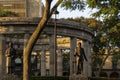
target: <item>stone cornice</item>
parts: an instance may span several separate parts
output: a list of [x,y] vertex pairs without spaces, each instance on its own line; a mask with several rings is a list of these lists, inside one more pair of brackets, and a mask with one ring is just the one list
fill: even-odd
[[[25,25],[23,24],[32,25],[37,25],[41,19],[42,18],[37,17],[33,18],[29,17],[1,17],[0,20],[0,25],[18,25],[16,24],[21,25]],[[61,19],[57,20],[56,22],[58,26],[62,26],[72,28],[81,29],[89,32],[93,34],[92,30],[87,27],[87,26],[74,21],[67,20]],[[53,22],[54,24],[54,19],[51,19],[49,20],[47,25],[54,25]]]
[[[1,29],[0,33],[3,34],[13,34],[18,33],[16,34],[26,33],[26,31],[30,33],[32,33],[35,29],[41,18],[37,17],[35,18],[23,17],[25,18],[21,17],[4,17],[0,18],[0,29]],[[91,42],[93,37],[93,31],[86,26],[81,24],[77,22],[66,20],[58,19],[60,20],[56,20],[57,30],[57,35],[67,36],[81,38],[79,39],[87,40]],[[53,34],[55,20],[54,19],[50,19],[47,24],[43,31],[43,33],[47,34],[51,34],[49,35]],[[3,33],[2,31],[3,29]]]

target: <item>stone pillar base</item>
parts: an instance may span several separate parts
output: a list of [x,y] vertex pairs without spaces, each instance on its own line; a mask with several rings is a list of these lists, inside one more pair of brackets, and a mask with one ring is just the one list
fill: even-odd
[[79,74],[77,75],[75,74],[71,76],[70,75],[69,80],[88,80],[88,77],[83,74]]

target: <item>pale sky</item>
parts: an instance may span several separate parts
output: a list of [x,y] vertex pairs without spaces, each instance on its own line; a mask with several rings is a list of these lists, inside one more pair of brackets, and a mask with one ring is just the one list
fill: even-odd
[[89,9],[87,9],[83,11],[76,10],[74,11],[67,10],[67,11],[62,8],[59,7],[58,9],[59,13],[59,16],[57,17],[62,18],[69,18],[67,17],[71,18],[80,17],[82,16],[86,18],[93,17],[91,15],[92,11]]
[[[85,12],[77,10],[73,11],[67,10],[67,11],[60,7],[58,7],[58,9],[59,13],[58,18],[72,18],[79,17],[84,16],[82,17],[88,18],[93,17],[89,14],[91,14],[93,10],[88,9],[88,8],[85,10],[83,11]],[[45,0],[42,0],[43,4]],[[53,2],[54,5],[55,1],[54,3],[55,0]]]

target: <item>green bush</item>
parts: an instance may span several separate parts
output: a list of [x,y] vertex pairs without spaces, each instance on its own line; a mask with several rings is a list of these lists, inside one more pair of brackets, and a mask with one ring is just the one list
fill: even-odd
[[89,80],[109,80],[107,78],[101,77],[90,77]]
[[120,80],[120,79],[116,78],[112,78],[100,77],[89,77],[89,80]]
[[4,75],[1,79],[0,77],[0,80],[21,80],[21,78],[16,75],[12,74],[8,74]]
[[57,77],[51,76],[34,76],[33,75],[32,80],[55,80],[53,79],[60,80],[69,80],[69,76],[55,76]]

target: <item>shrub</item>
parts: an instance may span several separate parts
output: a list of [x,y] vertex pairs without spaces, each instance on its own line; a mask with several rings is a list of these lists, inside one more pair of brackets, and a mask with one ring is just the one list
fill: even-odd
[[100,77],[89,77],[89,80],[120,80],[120,79],[116,78],[112,78]]
[[69,80],[69,76],[55,76],[57,77],[51,76],[34,76],[33,75],[32,80],[54,80],[56,78],[58,80]]
[[2,79],[0,79],[1,80],[22,80],[15,75],[13,74],[6,74],[8,75],[4,75]]

